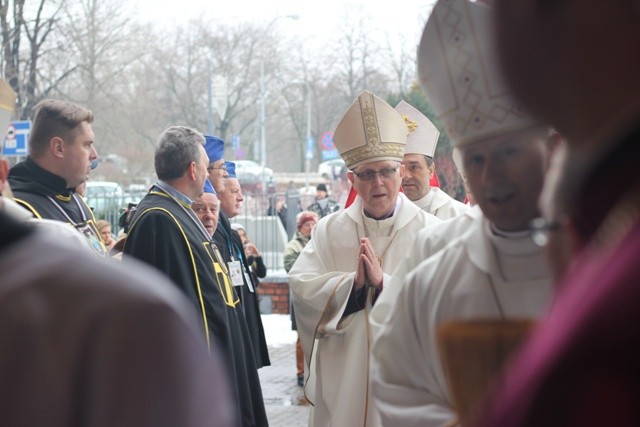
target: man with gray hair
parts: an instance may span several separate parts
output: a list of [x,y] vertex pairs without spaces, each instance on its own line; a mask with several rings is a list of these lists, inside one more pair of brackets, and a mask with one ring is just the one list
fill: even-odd
[[220,344],[229,367],[229,375],[234,385],[236,409],[244,426],[268,425],[255,360],[242,305],[229,277],[228,269],[210,235],[191,208],[194,200],[202,194],[209,160],[204,148],[204,138],[202,134],[188,127],[175,126],[167,129],[161,134],[155,154],[155,169],[159,180],[139,204],[133,217],[124,249],[125,257],[131,255],[154,266],[166,274],[187,296],[198,311],[205,336],[211,347]]

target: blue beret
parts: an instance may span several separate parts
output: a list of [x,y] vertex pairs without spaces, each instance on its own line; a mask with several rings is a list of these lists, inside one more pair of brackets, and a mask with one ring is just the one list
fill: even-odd
[[224,141],[221,139],[213,136],[209,136],[205,135],[205,142],[204,147],[209,159],[209,162],[214,162],[219,160],[223,158],[224,148]]
[[206,193],[210,193],[215,195],[217,194],[215,191],[215,190],[209,180],[210,179],[206,179],[204,185],[203,191]]
[[227,175],[228,173],[228,178],[237,178],[236,173],[236,164],[233,162],[225,162],[226,169]]

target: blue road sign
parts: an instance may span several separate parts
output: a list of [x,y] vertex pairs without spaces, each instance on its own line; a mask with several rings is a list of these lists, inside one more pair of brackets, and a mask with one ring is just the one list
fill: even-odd
[[335,159],[339,157],[339,154],[337,149],[332,149],[334,150],[323,150],[322,153],[322,161]]
[[8,127],[3,140],[3,147],[2,152],[3,156],[11,157],[22,156],[26,156],[28,151],[27,148],[31,125],[31,121],[12,121]]
[[311,137],[310,136],[307,140],[307,146],[306,155],[306,159],[309,160],[313,159],[314,151],[315,140]]
[[240,147],[240,135],[236,135],[238,134],[234,135],[233,135],[231,139],[232,145],[233,150],[238,150]]

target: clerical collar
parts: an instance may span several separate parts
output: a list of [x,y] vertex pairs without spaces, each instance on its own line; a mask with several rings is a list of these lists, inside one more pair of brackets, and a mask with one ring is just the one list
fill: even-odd
[[369,214],[365,209],[363,205],[363,212],[366,217],[377,221],[381,221],[393,217],[394,214],[398,207],[400,203],[400,197],[398,196],[396,200],[396,203],[393,209],[387,214],[379,218],[375,218],[370,215]]
[[492,223],[486,226],[486,232],[491,243],[495,251],[496,260],[499,273],[503,280],[510,281],[537,280],[548,277],[549,269],[541,249],[532,239],[529,232],[507,232],[497,229]]
[[189,206],[193,205],[193,201],[188,197],[170,185],[162,181],[158,181],[155,185],[175,198],[181,202]]
[[432,202],[433,203],[435,192],[430,188],[426,194],[415,202],[416,205],[426,208],[426,210],[430,212]]

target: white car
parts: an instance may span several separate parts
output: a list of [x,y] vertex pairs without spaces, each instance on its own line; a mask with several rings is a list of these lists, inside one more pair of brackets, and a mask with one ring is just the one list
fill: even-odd
[[236,167],[236,174],[246,174],[250,173],[259,176],[264,176],[268,177],[273,175],[273,169],[266,167],[262,168],[262,166],[255,161],[247,160],[234,160]]
[[326,180],[332,180],[340,176],[341,171],[345,164],[344,160],[337,158],[320,163],[318,167],[318,173]]
[[234,160],[236,167],[236,176],[245,191],[252,192],[258,192],[262,190],[263,183],[271,180],[273,176],[273,170],[267,167],[263,167],[255,161],[247,160]]

